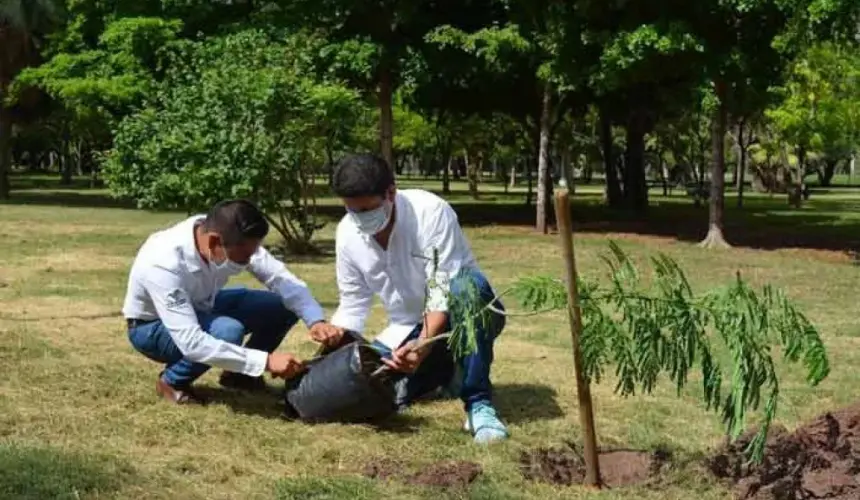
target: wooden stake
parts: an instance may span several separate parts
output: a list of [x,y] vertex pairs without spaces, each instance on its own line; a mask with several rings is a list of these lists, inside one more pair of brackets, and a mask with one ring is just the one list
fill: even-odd
[[569,193],[568,190],[558,190],[554,197],[556,217],[561,244],[563,257],[565,261],[567,274],[566,278],[568,295],[568,315],[571,332],[575,374],[576,378],[580,423],[583,431],[584,455],[586,470],[585,485],[595,488],[600,488],[601,483],[590,388],[583,375],[580,342],[580,338],[582,330],[582,321],[578,295],[576,266],[574,252]]

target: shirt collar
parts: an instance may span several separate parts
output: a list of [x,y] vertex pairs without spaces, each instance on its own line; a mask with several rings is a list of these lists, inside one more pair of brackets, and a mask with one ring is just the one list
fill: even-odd
[[181,247],[185,266],[190,272],[200,271],[204,264],[197,249],[195,239],[195,232],[196,222],[201,220],[206,216],[200,215],[196,215],[188,219],[188,224],[184,224],[180,228]]

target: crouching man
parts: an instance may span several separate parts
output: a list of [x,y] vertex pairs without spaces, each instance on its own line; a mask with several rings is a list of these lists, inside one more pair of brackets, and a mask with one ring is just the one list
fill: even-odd
[[[261,244],[269,229],[269,224],[257,206],[243,200],[220,202],[205,215],[196,215],[149,236],[140,249],[131,268],[123,310],[127,322],[128,336],[133,347],[148,358],[165,365],[156,382],[156,393],[169,401],[180,404],[204,402],[191,390],[191,384],[212,366],[224,369],[219,382],[224,386],[250,390],[266,389],[262,375],[266,370],[274,377],[290,378],[303,370],[303,364],[292,354],[274,352],[300,317],[310,329],[311,337],[320,341],[342,335],[342,331],[324,321],[324,313],[304,282],[288,271],[283,263],[272,256]],[[222,289],[230,277],[246,269],[270,291],[241,288]],[[243,338],[250,332],[250,336],[243,346]]]
[[[460,226],[455,212],[446,201],[427,191],[415,189],[397,191],[392,171],[383,159],[372,155],[354,155],[340,162],[333,176],[332,187],[336,195],[341,198],[347,210],[336,231],[336,273],[340,303],[330,323],[346,330],[362,333],[374,293],[381,298],[390,326],[373,341],[385,354],[388,366],[402,374],[398,384],[398,403],[402,408],[424,395],[441,387],[457,387],[466,411],[465,429],[472,432],[475,442],[483,443],[506,438],[508,433],[493,407],[490,370],[493,359],[493,343],[505,325],[504,315],[496,313],[487,322],[468,316],[455,305],[461,300],[448,301],[448,292],[459,299],[468,300],[477,290],[481,307],[494,299],[494,291],[479,268]],[[440,340],[416,351],[409,350],[416,340],[425,339],[450,331],[451,325],[473,322],[477,333],[477,351],[456,362],[445,340]],[[430,294],[425,308],[425,287],[433,274],[433,248],[438,250],[437,270],[450,279],[442,279],[440,293]],[[503,311],[501,303],[495,301],[495,311]]]

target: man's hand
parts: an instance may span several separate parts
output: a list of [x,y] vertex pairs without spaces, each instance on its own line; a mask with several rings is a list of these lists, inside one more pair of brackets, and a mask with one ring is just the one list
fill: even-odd
[[399,372],[410,374],[414,373],[430,352],[432,346],[428,345],[422,347],[416,350],[412,350],[417,343],[416,340],[412,340],[399,348],[392,353],[392,358],[382,360],[386,365]]
[[314,340],[327,346],[334,346],[340,341],[344,334],[344,329],[332,325],[324,321],[320,321],[312,325],[309,332],[311,338]]
[[275,377],[289,379],[301,373],[305,368],[304,364],[291,354],[285,353],[272,353],[268,355],[266,370],[270,372]]

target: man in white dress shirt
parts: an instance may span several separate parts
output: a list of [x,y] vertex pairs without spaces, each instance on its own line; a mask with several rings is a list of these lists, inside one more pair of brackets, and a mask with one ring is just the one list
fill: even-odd
[[[467,415],[464,428],[473,433],[475,442],[484,443],[506,438],[509,433],[493,408],[490,369],[493,358],[493,343],[506,323],[503,314],[493,313],[487,323],[466,315],[454,300],[449,306],[448,293],[466,301],[469,291],[477,290],[483,306],[495,299],[495,294],[479,267],[458,222],[456,213],[446,201],[427,191],[415,189],[396,190],[392,171],[382,158],[372,155],[353,155],[341,161],[333,175],[332,189],[344,201],[347,211],[336,230],[336,271],[340,302],[331,324],[359,333],[363,331],[373,296],[380,296],[390,325],[373,343],[386,354],[387,365],[402,374],[398,384],[398,404],[402,407],[440,387],[457,387]],[[473,321],[477,332],[477,351],[457,361],[445,341],[436,342],[416,352],[410,352],[409,344],[419,338],[429,338],[450,331],[452,324],[460,324]],[[427,282],[433,273],[433,248],[438,249],[437,280],[442,285],[425,300]],[[503,311],[502,303],[494,301],[495,309]]]
[[[190,385],[212,366],[224,369],[219,382],[227,387],[255,390],[267,388],[261,376],[266,370],[274,377],[289,378],[301,372],[305,366],[292,354],[274,352],[300,317],[310,329],[311,337],[320,342],[343,335],[342,330],[324,321],[324,313],[304,282],[291,273],[260,244],[269,231],[269,225],[261,211],[249,201],[232,200],[219,203],[205,215],[192,216],[171,227],[150,235],[139,250],[130,272],[123,313],[126,318],[129,339],[133,347],[148,358],[166,365],[156,381],[156,394],[174,403],[203,403],[202,399],[191,390]],[[246,269],[270,291],[240,288],[222,289],[230,277]],[[247,342],[242,346],[243,337],[252,332]]]

